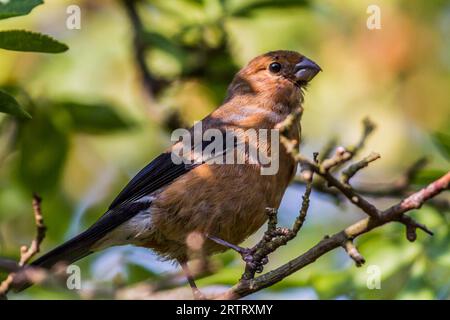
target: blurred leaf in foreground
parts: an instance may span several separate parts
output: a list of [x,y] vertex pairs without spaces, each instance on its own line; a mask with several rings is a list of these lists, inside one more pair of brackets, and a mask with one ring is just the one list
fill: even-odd
[[6,31],[0,31],[0,48],[17,51],[35,52],[52,53],[59,53],[64,52],[68,50],[68,46],[46,35],[23,30],[10,30]]
[[187,54],[179,44],[172,40],[159,33],[147,31],[143,33],[143,39],[146,45],[149,45],[158,48],[163,51],[169,54],[175,56],[179,61],[184,61],[186,54]]
[[73,129],[79,132],[92,133],[108,133],[129,128],[131,125],[130,121],[125,119],[112,107],[105,104],[85,104],[77,102],[72,102],[69,101],[63,102],[56,103],[55,107],[60,108],[67,112],[70,117]]
[[431,169],[424,169],[418,172],[416,176],[414,178],[412,182],[415,184],[423,186],[427,185],[433,181],[434,181],[438,179],[447,173],[447,171],[442,169],[433,169],[429,168]]
[[450,132],[437,132],[433,134],[433,139],[436,144],[444,157],[448,160],[450,160]]
[[0,1],[0,19],[4,19],[19,16],[26,15],[31,12],[33,8],[41,4],[43,4],[43,0],[9,0],[8,2],[4,1]]
[[58,182],[64,165],[69,147],[69,140],[67,134],[56,126],[49,115],[44,112],[34,114],[34,119],[21,126],[20,139],[20,150],[21,150],[18,167],[20,180],[25,187],[29,190],[44,195],[45,192],[51,191],[58,186]]
[[15,98],[8,94],[3,91],[0,90],[0,112],[10,114],[18,117],[24,119],[31,119],[31,118],[30,114],[23,109],[22,108],[16,100]]

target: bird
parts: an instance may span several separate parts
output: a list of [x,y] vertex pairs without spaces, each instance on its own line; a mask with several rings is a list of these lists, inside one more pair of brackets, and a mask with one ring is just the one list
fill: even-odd
[[[278,167],[274,174],[262,174],[263,164],[257,161],[240,163],[216,163],[203,159],[192,162],[195,152],[184,154],[183,161],[174,161],[174,149],[180,149],[181,141],[177,141],[137,173],[117,196],[103,215],[88,229],[32,262],[30,266],[49,269],[61,262],[71,264],[95,252],[114,246],[130,244],[151,249],[164,259],[180,263],[196,298],[200,294],[188,266],[190,258],[187,240],[191,234],[203,235],[202,252],[207,256],[226,250],[226,246],[211,239],[222,239],[224,243],[239,244],[255,232],[267,221],[266,208],[278,208],[284,193],[296,172],[297,164],[282,144],[279,144]],[[229,132],[238,132],[240,137],[245,130],[255,130],[257,134],[263,130],[275,130],[279,124],[303,103],[306,85],[322,70],[317,63],[297,52],[285,50],[269,51],[254,58],[235,75],[229,86],[223,104],[199,122],[204,133],[211,128],[225,137]],[[250,140],[244,137],[243,141],[250,144],[247,148],[270,155],[274,141]],[[287,134],[292,139],[300,143],[300,123],[294,123]],[[212,142],[203,141],[194,145],[204,152]],[[22,283],[15,288],[20,292],[32,283]],[[223,154],[218,153],[212,157],[221,158]],[[193,135],[195,125],[188,132]],[[244,160],[249,160],[249,156],[245,153]],[[229,154],[230,148],[224,147]],[[236,148],[234,143],[231,149]]]

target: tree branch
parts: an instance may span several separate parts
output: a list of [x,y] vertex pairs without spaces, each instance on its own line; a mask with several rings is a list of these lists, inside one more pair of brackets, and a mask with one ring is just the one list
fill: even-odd
[[20,249],[20,258],[18,263],[14,263],[12,260],[0,259],[0,267],[1,269],[9,271],[10,273],[6,279],[0,284],[0,299],[6,299],[6,295],[10,288],[13,282],[15,274],[22,269],[40,250],[40,246],[45,237],[46,231],[46,227],[44,224],[41,208],[41,203],[42,199],[36,194],[34,194],[32,204],[34,217],[36,228],[36,236],[32,241],[30,247],[22,246]]
[[145,29],[136,7],[137,0],[121,0],[132,26],[134,37],[133,42],[135,58],[141,74],[144,85],[150,97],[154,97],[164,89],[168,84],[168,82],[153,75],[147,65],[145,56],[146,52],[149,48],[143,37],[145,32]]
[[21,267],[28,263],[30,259],[40,252],[40,245],[45,237],[46,231],[46,227],[44,224],[43,218],[41,210],[41,203],[42,199],[38,195],[34,194],[32,204],[33,208],[34,216],[36,227],[36,236],[32,241],[30,247],[24,246],[21,247],[21,255],[19,265]]
[[418,208],[424,203],[438,194],[449,189],[450,181],[450,172],[429,185],[425,188],[413,194],[399,203],[381,212],[379,219],[369,217],[361,220],[330,237],[326,237],[305,253],[283,265],[257,278],[247,281],[241,281],[221,296],[215,297],[219,299],[236,299],[241,298],[271,286],[297,271],[312,263],[325,254],[339,247],[344,246],[351,240],[376,228],[390,222],[396,221],[406,212]]
[[[339,147],[331,158],[324,158],[320,163],[316,154],[313,162],[300,154],[294,142],[289,140],[285,135],[287,128],[292,125],[294,119],[300,118],[302,109],[296,113],[278,126],[282,134],[281,141],[288,153],[305,168],[319,175],[330,186],[335,188],[369,216],[359,221],[334,235],[326,237],[305,253],[283,265],[259,277],[242,277],[240,281],[228,291],[215,298],[222,299],[236,299],[241,298],[277,283],[293,273],[312,263],[328,252],[342,246],[359,267],[366,261],[354,245],[353,240],[359,236],[387,223],[394,222],[403,223],[407,229],[407,239],[413,242],[416,238],[416,228],[432,234],[425,226],[415,221],[411,217],[404,215],[408,211],[419,208],[427,201],[445,190],[449,190],[450,180],[450,172],[421,190],[407,197],[397,204],[385,210],[380,210],[357,193],[350,184],[350,177],[373,161],[379,158],[379,154],[372,154],[361,161],[350,166],[345,170],[341,181],[335,178],[331,172],[344,164],[354,157],[362,148],[367,138],[375,127],[369,119],[364,120],[364,130],[361,138],[355,146],[346,148]],[[306,174],[307,189],[309,193],[312,183]],[[276,229],[276,221],[269,221],[269,228]],[[407,176],[411,179],[413,169],[408,171]]]
[[[409,241],[415,241],[417,237],[416,232],[418,228],[431,235],[433,233],[425,226],[417,222],[405,213],[409,211],[420,208],[423,204],[442,192],[449,189],[450,183],[450,171],[424,188],[409,195],[395,205],[383,210],[377,208],[362,196],[360,192],[352,187],[350,180],[354,175],[375,160],[379,158],[378,154],[373,153],[364,159],[349,166],[342,172],[341,179],[337,179],[333,172],[351,160],[360,150],[364,144],[367,137],[373,130],[374,125],[366,119],[362,137],[355,146],[346,148],[340,147],[332,156],[320,157],[316,152],[312,160],[305,157],[298,151],[298,142],[289,140],[285,135],[288,128],[301,118],[303,110],[299,109],[278,126],[281,133],[281,141],[285,148],[301,166],[301,176],[306,185],[306,189],[302,199],[301,207],[291,229],[277,226],[277,209],[267,207],[268,221],[267,229],[262,239],[252,248],[243,248],[210,236],[212,240],[238,251],[242,256],[245,262],[245,269],[239,282],[226,292],[212,298],[221,299],[238,299],[273,285],[315,261],[327,253],[342,246],[357,266],[361,266],[365,261],[353,242],[357,237],[385,224],[393,222],[402,223],[406,228],[406,236]],[[262,272],[270,254],[296,237],[304,224],[309,206],[311,191],[317,185],[321,185],[337,197],[344,196],[369,216],[330,236],[326,236],[313,247],[301,255],[275,269],[257,277],[256,273]],[[0,268],[12,272],[0,287],[0,291],[4,297],[10,286],[14,272],[19,275],[24,266],[39,250],[39,246],[45,236],[45,229],[40,208],[40,199],[36,196],[33,201],[34,212],[37,229],[36,236],[29,248],[25,247],[21,248],[21,257],[19,263],[8,260],[0,259]],[[398,184],[397,189],[400,193],[400,188],[409,189],[409,185],[416,173],[423,165],[423,161],[418,161],[408,169]],[[319,184],[313,179],[315,173],[323,181]],[[152,292],[158,288],[153,287]]]

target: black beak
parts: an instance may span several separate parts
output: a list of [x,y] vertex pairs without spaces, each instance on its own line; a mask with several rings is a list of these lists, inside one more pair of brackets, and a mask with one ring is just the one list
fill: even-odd
[[297,82],[301,83],[305,83],[310,81],[311,80],[316,76],[318,72],[323,70],[316,64],[316,63],[309,59],[305,57],[303,57],[301,61],[297,64],[295,66],[294,71],[295,77]]

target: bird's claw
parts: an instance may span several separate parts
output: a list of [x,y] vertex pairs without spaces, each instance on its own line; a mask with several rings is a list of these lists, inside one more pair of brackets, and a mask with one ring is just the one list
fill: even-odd
[[267,256],[264,257],[255,262],[254,254],[256,250],[255,248],[246,248],[235,245],[214,236],[208,235],[207,234],[207,238],[221,245],[231,249],[239,253],[244,261],[247,265],[249,267],[254,270],[258,273],[262,272],[264,267],[269,261]]
[[265,257],[264,257],[258,261],[254,261],[254,257],[252,256],[250,257],[252,258],[247,261],[244,257],[244,260],[249,268],[253,270],[255,270],[256,273],[260,273],[263,271],[264,267],[269,261],[267,256]]
[[254,258],[253,255],[255,250],[251,248],[239,248],[242,249],[238,252],[240,253],[242,258],[245,262],[249,263],[253,262]]

